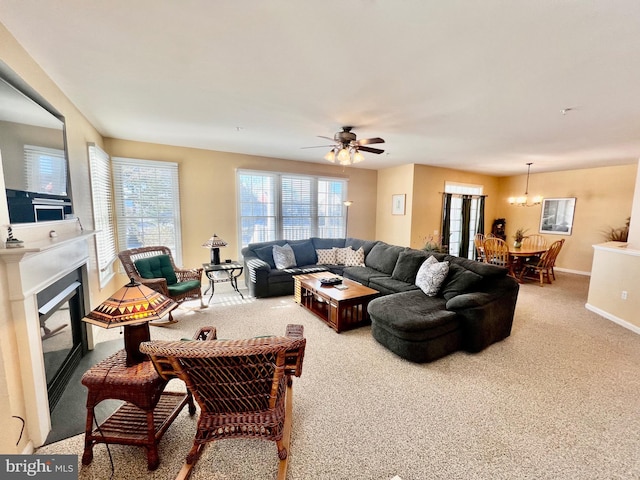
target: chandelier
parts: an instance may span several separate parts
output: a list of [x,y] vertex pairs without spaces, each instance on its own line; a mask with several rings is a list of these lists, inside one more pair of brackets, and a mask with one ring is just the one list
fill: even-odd
[[332,163],[336,163],[336,159],[340,165],[349,165],[358,163],[364,160],[363,154],[359,151],[357,146],[352,146],[344,143],[339,146],[333,147],[324,157],[324,159]]
[[527,163],[528,169],[527,174],[526,187],[525,191],[524,196],[518,197],[510,197],[508,200],[511,205],[524,206],[528,207],[537,205],[541,204],[543,199],[542,196],[533,196],[532,203],[528,203],[528,187],[529,183],[530,169],[532,162]]

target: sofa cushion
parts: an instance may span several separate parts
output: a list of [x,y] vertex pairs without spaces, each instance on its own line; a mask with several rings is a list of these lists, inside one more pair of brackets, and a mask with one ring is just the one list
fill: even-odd
[[486,263],[476,261],[464,258],[447,255],[444,259],[445,260],[450,262],[450,264],[456,263],[464,268],[480,275],[485,278],[504,276],[508,273],[508,269],[506,268]]
[[317,264],[326,265],[333,265],[337,264],[336,255],[336,250],[332,248],[330,249],[320,249],[316,250],[317,260]]
[[135,267],[142,278],[150,279],[155,278],[165,278],[167,281],[167,285],[172,285],[177,283],[177,277],[171,263],[171,260],[168,255],[163,254],[150,257],[142,258],[135,261],[134,262]]
[[347,254],[344,262],[345,266],[364,266],[365,259],[365,255],[363,247],[361,247],[354,251],[350,246],[347,251]]
[[276,267],[273,256],[273,245],[266,246],[253,249],[257,257],[267,263],[273,269],[277,268]]
[[345,265],[349,251],[353,251],[351,247],[337,248],[339,247],[333,247],[334,252],[335,250],[336,256],[336,263],[341,265]]
[[343,273],[342,275],[346,278],[356,281],[366,286],[368,286],[372,278],[377,277],[389,277],[389,275],[384,274],[377,270],[364,266],[351,266],[349,267],[344,267]]
[[405,247],[390,245],[384,242],[378,242],[373,247],[365,259],[365,265],[369,267],[389,275],[391,275],[396,264],[400,252],[406,249]]
[[383,295],[387,295],[405,291],[418,290],[418,287],[414,284],[395,279],[391,277],[386,276],[384,277],[375,277],[371,278],[368,286],[378,291]]
[[309,240],[298,240],[296,241],[290,241],[289,244],[293,250],[296,260],[297,266],[306,265],[312,265],[317,263],[317,257],[315,249],[312,242]]
[[469,292],[483,280],[482,276],[467,269],[456,263],[451,263],[449,266],[449,272],[442,284],[439,292],[447,301],[458,295]]
[[177,296],[185,293],[197,288],[201,286],[200,280],[190,280],[188,281],[180,282],[173,284],[167,286],[169,292],[171,296]]
[[422,250],[408,249],[399,253],[397,262],[391,275],[394,279],[413,284],[415,285],[416,275],[420,267],[427,258],[432,255]]
[[439,262],[432,256],[423,262],[416,276],[416,285],[428,296],[435,296],[439,291],[441,285],[448,274],[449,266],[449,262]]
[[349,237],[345,241],[345,246],[350,246],[357,251],[361,247],[363,248],[365,255],[368,255],[371,250],[375,245],[379,241],[374,241],[358,239]]
[[313,244],[315,249],[329,249],[334,247],[341,248],[345,247],[345,238],[326,238],[312,237],[311,240]]
[[281,270],[297,266],[296,259],[294,252],[292,248],[288,243],[283,246],[275,245],[272,247],[273,251],[273,257],[275,265],[278,270]]

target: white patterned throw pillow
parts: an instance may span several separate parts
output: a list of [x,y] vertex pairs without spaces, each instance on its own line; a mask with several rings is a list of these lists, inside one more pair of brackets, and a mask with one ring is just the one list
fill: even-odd
[[296,262],[295,255],[292,248],[288,243],[283,246],[273,245],[273,256],[275,265],[277,269],[284,269],[294,267],[297,265]]
[[423,262],[417,274],[415,284],[428,296],[436,296],[442,283],[447,276],[449,269],[449,262],[439,262],[432,256]]
[[322,265],[336,265],[336,253],[334,249],[317,249],[316,252],[318,260],[317,259],[317,264]]
[[361,247],[357,250],[354,251],[350,246],[347,253],[345,261],[345,266],[364,266],[365,256],[363,247]]
[[346,263],[347,256],[349,252],[354,250],[349,246],[350,247],[343,248],[333,247],[333,249],[336,253],[336,264],[341,265],[345,265]]

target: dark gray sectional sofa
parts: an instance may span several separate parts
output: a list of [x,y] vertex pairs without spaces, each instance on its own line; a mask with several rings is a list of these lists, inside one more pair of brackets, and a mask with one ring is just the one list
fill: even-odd
[[[477,352],[510,335],[519,286],[515,279],[507,275],[507,269],[462,258],[392,245],[379,241],[369,241],[352,238],[332,239],[315,237],[307,240],[288,241],[284,240],[251,244],[242,250],[245,269],[245,282],[251,295],[257,298],[293,294],[293,275],[319,271],[330,271],[378,290],[382,296],[370,301],[368,309],[371,320],[373,337],[381,344],[401,357],[414,362],[432,361],[457,350]],[[439,261],[449,261],[449,272],[436,296],[427,296],[415,285],[416,275],[421,265],[431,254]],[[348,246],[356,250],[362,247],[365,253],[365,264],[360,266],[317,265],[316,249],[344,248]],[[276,269],[271,252],[274,244],[282,246],[287,243],[294,249],[297,266],[281,270]]]

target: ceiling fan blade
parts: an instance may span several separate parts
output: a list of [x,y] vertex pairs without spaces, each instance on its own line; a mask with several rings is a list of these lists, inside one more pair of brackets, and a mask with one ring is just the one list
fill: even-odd
[[367,152],[371,153],[380,154],[384,152],[384,150],[376,148],[369,147],[363,146],[358,146],[358,150]]
[[321,138],[329,140],[335,142],[335,140],[336,139],[325,136],[318,136],[318,138]]
[[375,138],[363,139],[359,140],[355,143],[358,145],[365,145],[372,144],[385,143],[384,139],[377,137],[373,137]]
[[333,145],[321,145],[317,146],[299,147],[302,149],[319,148],[331,148],[335,147],[335,144],[331,144]]

